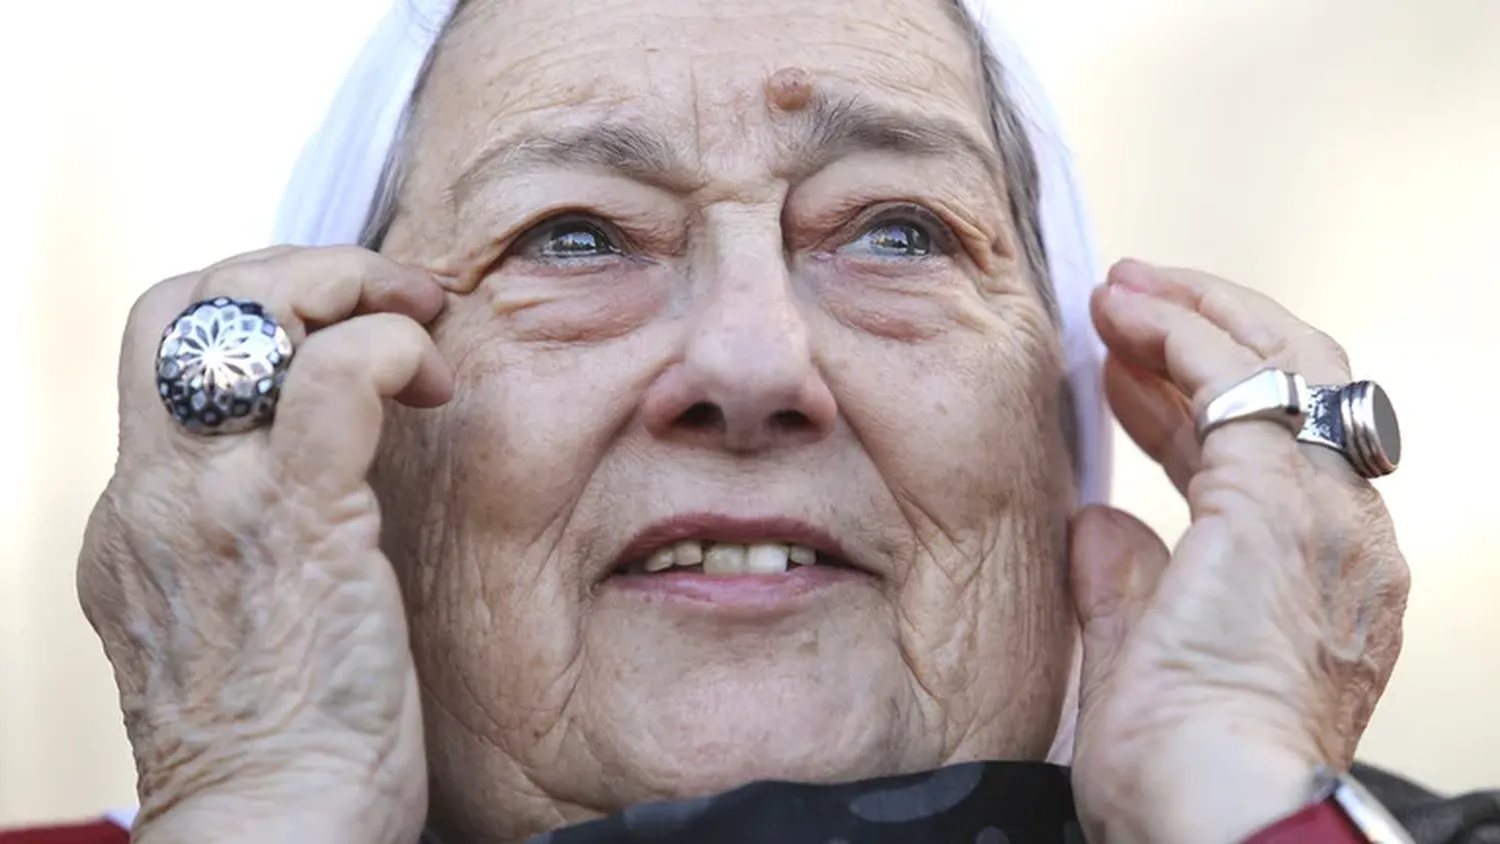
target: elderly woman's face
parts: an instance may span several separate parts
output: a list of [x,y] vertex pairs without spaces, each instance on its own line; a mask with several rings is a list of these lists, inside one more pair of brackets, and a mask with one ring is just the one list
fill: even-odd
[[457,397],[446,409],[397,415],[375,480],[384,499],[388,546],[404,578],[425,703],[436,812],[466,829],[533,830],[656,797],[710,792],[756,778],[850,779],[979,758],[1044,755],[1059,717],[1072,638],[1060,539],[1072,492],[1059,408],[1062,378],[1054,332],[1009,220],[976,58],[947,0],[772,0],[735,4],[682,0],[483,0],[469,4],[441,49],[417,114],[410,174],[386,252],[461,280],[435,333],[457,374]]

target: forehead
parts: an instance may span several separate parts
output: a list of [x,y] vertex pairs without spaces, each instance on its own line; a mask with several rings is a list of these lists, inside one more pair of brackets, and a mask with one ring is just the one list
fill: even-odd
[[489,139],[527,127],[597,121],[602,116],[645,115],[697,152],[704,164],[738,161],[768,125],[765,81],[783,66],[809,70],[817,94],[867,102],[895,112],[928,117],[968,129],[976,138],[988,138],[988,120],[976,57],[952,0],[755,0],[749,3],[700,0],[472,0],[464,4],[435,58],[417,115],[424,145],[441,145],[449,176],[463,169],[465,154]]

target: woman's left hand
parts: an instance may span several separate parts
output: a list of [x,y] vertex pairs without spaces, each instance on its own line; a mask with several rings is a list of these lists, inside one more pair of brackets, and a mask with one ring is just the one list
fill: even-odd
[[1409,574],[1380,495],[1335,451],[1298,443],[1286,428],[1270,421],[1236,421],[1212,431],[1200,448],[1194,430],[1195,413],[1225,389],[1269,366],[1305,376],[1309,384],[1343,385],[1353,379],[1339,345],[1261,294],[1202,273],[1122,262],[1092,299],[1094,321],[1111,354],[1105,368],[1106,393],[1121,425],[1144,451],[1160,463],[1190,504],[1192,523],[1172,553],[1150,529],[1117,509],[1089,508],[1075,518],[1071,579],[1084,630],[1084,663],[1074,776],[1080,813],[1093,841],[1212,844],[1236,842],[1306,804],[1318,763],[1347,767],[1399,653]]

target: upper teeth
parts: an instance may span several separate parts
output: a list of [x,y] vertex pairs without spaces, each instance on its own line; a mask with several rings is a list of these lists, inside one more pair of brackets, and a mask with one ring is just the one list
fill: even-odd
[[746,574],[780,574],[787,572],[789,564],[810,565],[816,563],[816,553],[813,549],[795,544],[761,543],[747,545],[730,543],[706,543],[696,540],[684,540],[656,551],[646,561],[644,567],[647,572],[659,572],[675,566],[693,566],[701,564],[705,574],[741,575]]

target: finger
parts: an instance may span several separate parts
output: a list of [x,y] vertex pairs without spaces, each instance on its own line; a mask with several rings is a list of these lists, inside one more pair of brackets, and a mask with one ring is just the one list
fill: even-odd
[[414,397],[426,406],[440,404],[452,395],[452,375],[426,330],[414,320],[395,314],[363,315],[318,332],[308,339],[288,373],[270,432],[271,459],[283,478],[298,486],[335,496],[362,488],[378,444],[383,417],[383,400],[399,396]]
[[[1252,351],[1234,341],[1225,332],[1195,312],[1166,301],[1116,285],[1107,285],[1096,290],[1092,300],[1097,328],[1111,355],[1130,365],[1163,376],[1189,400],[1195,417],[1212,399],[1267,364]],[[1297,450],[1297,442],[1279,421],[1247,419],[1217,428],[1200,446],[1200,465],[1280,464]]]
[[268,253],[267,258],[234,262],[205,271],[194,301],[222,296],[253,300],[265,307],[299,345],[309,332],[358,314],[386,312],[401,314],[425,325],[440,313],[445,302],[444,290],[429,273],[394,263],[376,253],[358,247],[342,246]]
[[[1347,358],[1337,343],[1256,294],[1214,277],[1187,271],[1162,271],[1137,262],[1123,262],[1111,270],[1110,283],[1096,290],[1092,302],[1096,326],[1112,353],[1135,366],[1167,376],[1189,398],[1194,413],[1231,386],[1262,369],[1274,367],[1302,375],[1312,383],[1343,384],[1350,380]],[[1234,453],[1275,455],[1292,442],[1276,423],[1247,421],[1223,428],[1210,439],[1216,452],[1225,438],[1235,441]],[[1343,456],[1316,446],[1305,446],[1300,449],[1315,465],[1351,481],[1359,478]],[[1231,335],[1231,329],[1259,345],[1255,349]]]
[[299,346],[311,330],[361,312],[394,312],[424,323],[435,317],[444,307],[445,295],[438,283],[425,272],[400,266],[368,250],[352,247],[313,249],[274,247],[223,261],[207,270],[162,282],[143,294],[131,311],[122,348],[119,378],[122,438],[137,444],[142,436],[159,436],[173,443],[173,427],[160,407],[155,381],[156,355],[164,329],[192,303],[220,295],[253,300],[265,306]]
[[213,264],[204,269],[211,271],[239,264],[252,263],[277,258],[298,251],[303,251],[307,248],[288,245],[276,245],[249,252],[236,255]]
[[1253,351],[1235,341],[1223,330],[1199,314],[1174,303],[1118,285],[1110,284],[1096,289],[1090,301],[1096,326],[1111,355],[1130,366],[1166,377],[1191,403],[1195,412],[1221,391],[1265,366],[1265,361]]
[[[217,270],[232,266],[278,259],[291,253],[311,251],[310,247],[290,245],[275,245],[251,252],[231,257],[210,266],[206,270]],[[460,281],[452,276],[444,275],[437,269],[425,268],[434,281],[447,290],[454,290]],[[334,249],[353,247],[328,247]],[[424,268],[414,267],[414,269],[423,270]]]
[[1155,267],[1138,261],[1126,261],[1117,263],[1109,272],[1109,283],[1123,285],[1195,311],[1226,332],[1232,339],[1250,349],[1267,361],[1292,363],[1305,367],[1301,373],[1315,383],[1346,384],[1352,377],[1346,353],[1336,341],[1299,318],[1273,299],[1258,291],[1200,271],[1182,268]]
[[1103,378],[1106,396],[1112,411],[1122,428],[1145,454],[1160,465],[1179,492],[1185,495],[1189,482],[1198,469],[1200,455],[1191,408],[1182,393],[1158,375],[1132,366],[1111,355],[1106,360]]
[[1118,665],[1119,656],[1145,610],[1170,559],[1169,550],[1148,526],[1123,511],[1104,506],[1091,506],[1081,511],[1072,519],[1070,549],[1070,585],[1082,630],[1083,658],[1080,692],[1080,717],[1085,719],[1095,693],[1108,685]]

